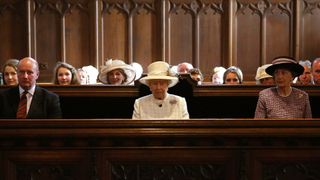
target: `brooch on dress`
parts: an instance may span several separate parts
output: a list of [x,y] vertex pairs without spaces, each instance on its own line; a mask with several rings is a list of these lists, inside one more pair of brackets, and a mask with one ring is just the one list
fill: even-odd
[[177,100],[175,99],[172,99],[168,102],[172,105],[177,103]]

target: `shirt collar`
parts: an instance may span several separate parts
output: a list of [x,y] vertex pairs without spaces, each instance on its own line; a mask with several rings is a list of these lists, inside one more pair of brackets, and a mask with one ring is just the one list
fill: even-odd
[[[33,86],[28,90],[26,91],[33,96],[33,95],[35,91],[35,87],[37,86]],[[19,87],[19,94],[21,95],[25,90],[20,86]]]

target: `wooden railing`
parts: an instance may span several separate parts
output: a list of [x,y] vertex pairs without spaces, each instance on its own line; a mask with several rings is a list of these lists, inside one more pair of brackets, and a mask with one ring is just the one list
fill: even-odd
[[133,179],[137,180],[148,179],[223,179],[234,180],[245,179],[249,180],[266,179],[320,179],[320,173],[320,119],[267,120],[261,119],[204,119],[182,120],[139,120],[117,119],[67,119],[49,120],[45,119],[29,120],[13,120],[1,119],[0,124],[0,172],[2,180],[39,179],[71,179],[84,180],[95,179],[104,180]]

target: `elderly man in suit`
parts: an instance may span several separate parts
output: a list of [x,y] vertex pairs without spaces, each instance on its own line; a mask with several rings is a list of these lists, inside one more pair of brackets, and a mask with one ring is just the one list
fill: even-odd
[[34,59],[30,57],[25,58],[21,59],[18,65],[18,77],[19,85],[8,89],[7,89],[0,93],[0,118],[15,118],[20,119],[45,118],[61,118],[62,114],[58,95],[48,91],[36,85],[36,82],[39,76],[39,67],[38,62]]

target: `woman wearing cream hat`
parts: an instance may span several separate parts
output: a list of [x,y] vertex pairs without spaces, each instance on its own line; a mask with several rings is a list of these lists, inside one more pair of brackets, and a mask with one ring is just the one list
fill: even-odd
[[170,72],[170,66],[166,62],[160,61],[151,63],[148,67],[148,72],[147,76],[140,79],[140,83],[147,85],[152,93],[152,94],[136,99],[134,106],[134,109],[132,119],[189,119],[189,115],[185,98],[176,95],[168,94],[168,88],[172,87],[178,83],[178,78],[174,76],[174,74]]
[[273,77],[271,75],[267,74],[265,70],[267,70],[265,69],[272,65],[273,64],[266,64],[262,65],[263,66],[257,68],[256,77],[255,76],[256,82],[256,84],[267,85],[273,85],[274,83]]
[[302,74],[304,70],[303,66],[297,63],[293,58],[289,57],[278,57],[273,60],[272,65],[265,69],[267,74],[273,76],[276,86],[265,89],[260,92],[258,102],[256,108],[255,114],[255,118],[312,118],[311,108],[308,94],[302,90],[292,87],[291,85],[294,78]]
[[98,76],[99,82],[100,80],[103,84],[114,85],[127,85],[133,82],[135,78],[135,71],[133,67],[125,63],[124,61],[116,59],[117,60],[115,60],[110,59],[106,61],[104,66],[102,66],[101,71]]

